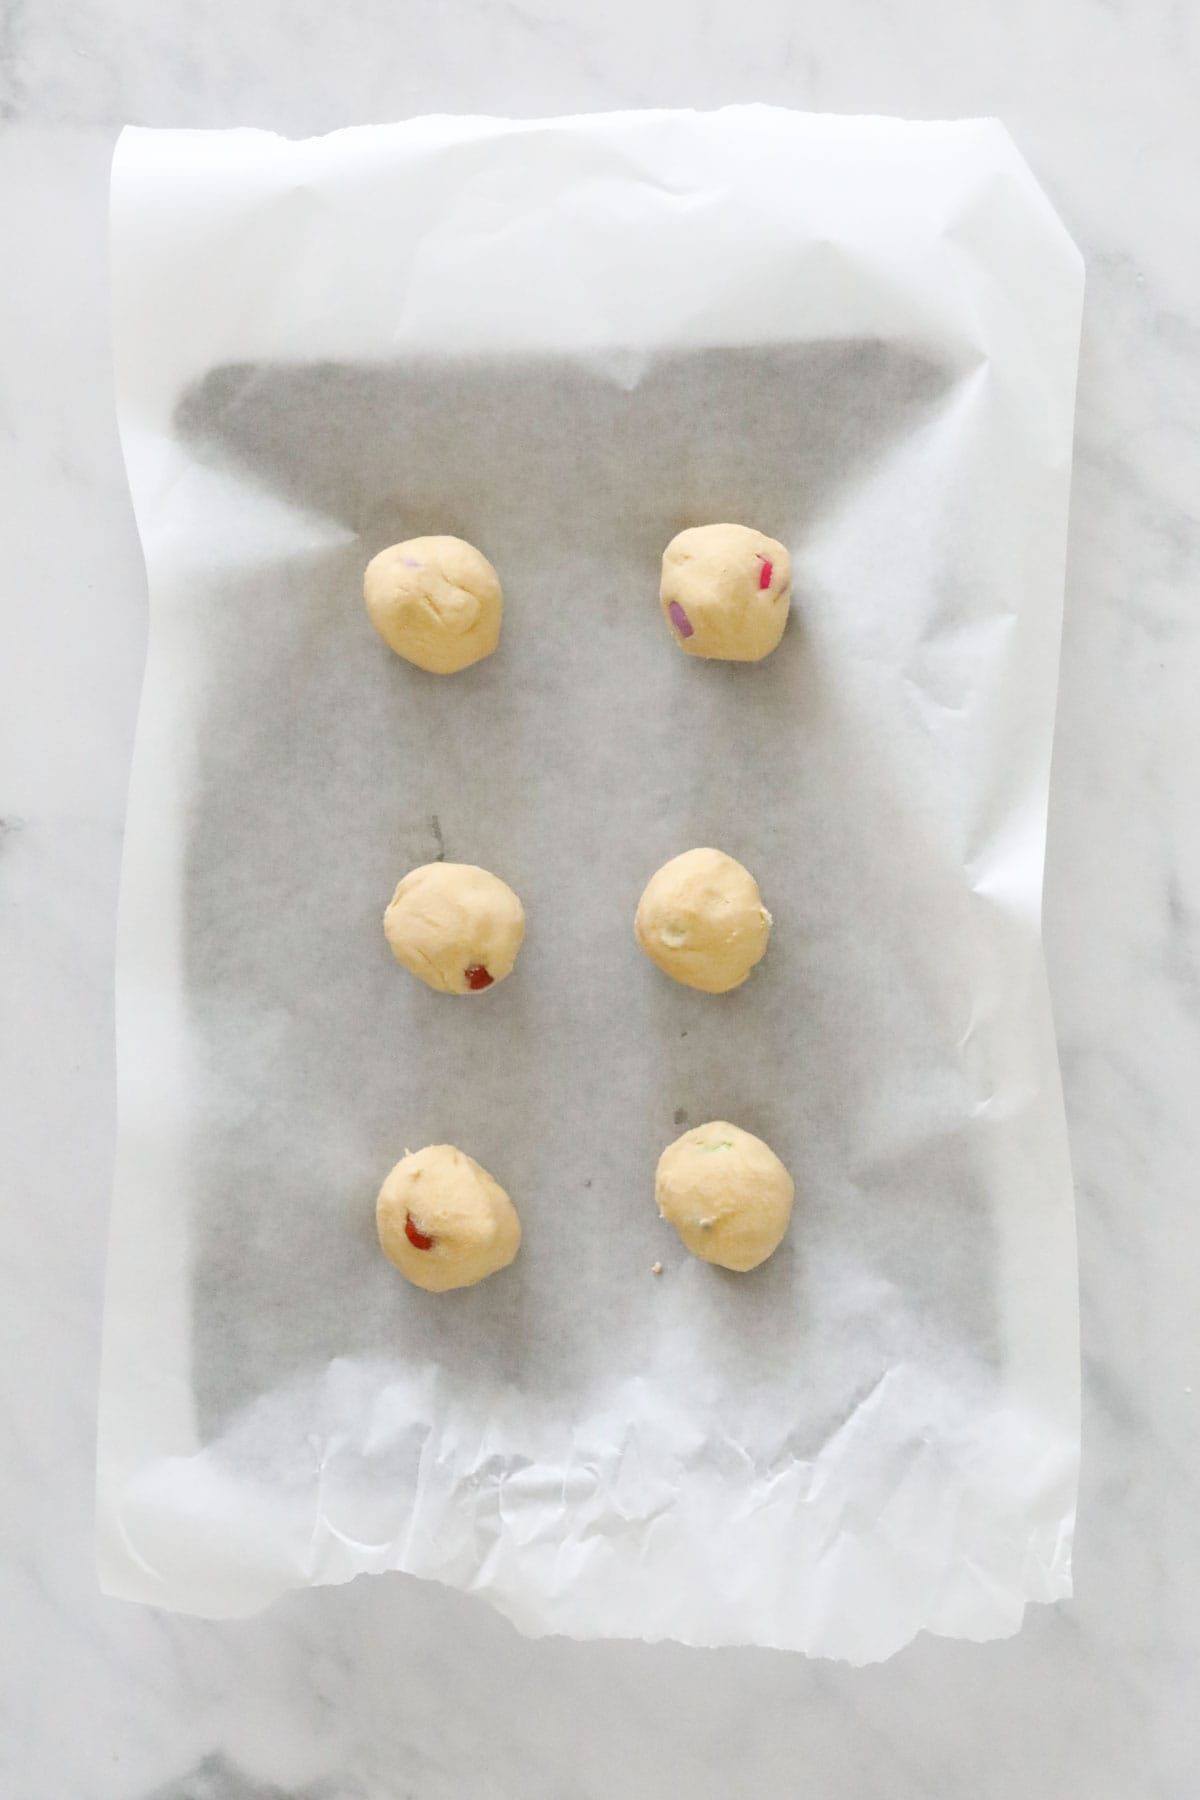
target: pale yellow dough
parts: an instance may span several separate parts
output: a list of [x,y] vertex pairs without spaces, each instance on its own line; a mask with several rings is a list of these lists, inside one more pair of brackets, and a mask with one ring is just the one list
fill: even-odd
[[640,900],[635,921],[636,940],[649,958],[673,979],[707,993],[720,994],[740,986],[766,951],[771,923],[753,876],[733,858],[714,848],[696,848],[669,861],[652,877]]
[[406,1155],[388,1174],[377,1199],[376,1216],[380,1245],[388,1259],[414,1284],[434,1293],[475,1284],[514,1261],[522,1239],[518,1215],[507,1193],[483,1167],[452,1145],[434,1145]]
[[660,596],[662,611],[677,643],[691,656],[750,662],[761,660],[777,647],[786,625],[791,595],[791,559],[784,545],[754,529],[737,524],[721,523],[684,529],[669,543],[663,557]]
[[487,559],[470,544],[454,536],[427,536],[401,542],[382,551],[368,564],[364,579],[364,593],[368,614],[377,632],[395,652],[422,669],[439,674],[455,673],[490,655],[498,644],[502,614],[502,590],[496,571]]
[[417,867],[401,880],[384,915],[384,931],[395,958],[406,968],[437,991],[454,994],[481,992],[506,978],[512,970],[524,939],[525,919],[521,901],[511,888],[491,872],[473,865],[439,862]]
[[701,1259],[738,1272],[750,1271],[766,1260],[780,1244],[788,1226],[794,1199],[794,1183],[786,1167],[764,1141],[726,1121],[713,1121],[685,1133],[664,1151],[657,1166],[655,1190],[659,1214],[674,1226],[686,1248]]

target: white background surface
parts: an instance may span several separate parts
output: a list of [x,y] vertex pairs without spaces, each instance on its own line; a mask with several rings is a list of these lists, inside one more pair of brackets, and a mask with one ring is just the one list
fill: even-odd
[[[1200,1163],[1200,517],[1200,238],[1194,228],[1200,12],[1190,4],[861,0],[814,9],[771,3],[462,6],[439,4],[99,4],[0,0],[0,575],[4,636],[0,675],[0,1175],[4,1202],[0,1313],[0,1793],[26,1800],[446,1800],[820,1795],[821,1800],[1171,1800],[1196,1793],[1200,1756],[1185,1710],[1197,1673],[1197,1174]],[[804,107],[1003,117],[1089,260],[1061,705],[1051,815],[1046,930],[1080,1197],[1086,1450],[1073,1603],[1032,1613],[1019,1639],[982,1648],[922,1640],[887,1666],[858,1672],[762,1652],[525,1641],[472,1601],[393,1578],[296,1598],[250,1625],[216,1626],[148,1614],[96,1595],[90,1541],[95,1368],[112,1138],[112,939],[122,811],[145,628],[142,575],[117,449],[108,381],[104,241],[108,154],[118,124],[265,125],[296,134],[435,108],[536,112],[758,98]]]

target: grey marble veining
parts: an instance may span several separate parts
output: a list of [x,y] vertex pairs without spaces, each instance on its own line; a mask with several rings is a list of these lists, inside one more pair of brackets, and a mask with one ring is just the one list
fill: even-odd
[[[1197,1447],[1200,1294],[1200,245],[1192,190],[1200,155],[1200,8],[1173,0],[860,0],[808,10],[789,0],[583,4],[348,0],[340,7],[223,0],[0,0],[0,1057],[0,1538],[0,1794],[23,1800],[670,1800],[676,1795],[857,1800],[1188,1800],[1200,1790],[1200,1745],[1189,1717],[1200,1661]],[[1089,275],[1046,904],[1048,947],[1078,1182],[1085,1376],[1085,1450],[1074,1602],[1032,1612],[1019,1638],[978,1648],[923,1639],[886,1666],[856,1672],[763,1652],[526,1640],[470,1599],[395,1577],[299,1596],[249,1624],[207,1625],[101,1600],[90,1564],[94,1388],[113,1121],[111,953],[122,814],[144,639],[144,584],[112,420],[106,341],[105,208],[108,157],[118,124],[267,125],[294,135],[429,110],[538,112],[756,99],[818,109],[1003,117],[1086,253]]]

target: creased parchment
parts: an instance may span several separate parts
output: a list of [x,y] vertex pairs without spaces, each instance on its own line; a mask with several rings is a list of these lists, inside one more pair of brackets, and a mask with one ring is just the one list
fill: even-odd
[[[921,1629],[982,1640],[1016,1630],[1026,1602],[1067,1594],[1079,1437],[1073,1196],[1038,926],[1082,281],[1078,255],[1000,126],[802,116],[755,107],[520,123],[437,118],[292,144],[262,133],[126,132],[113,171],[113,317],[120,426],[150,584],[150,646],[132,782],[118,949],[120,1126],[101,1400],[99,1514],[102,1578],[109,1591],[204,1615],[248,1614],[293,1587],[400,1569],[482,1594],[526,1631],[774,1645],[864,1662],[891,1654]],[[518,1263],[480,1288],[438,1298],[409,1289],[377,1253],[372,1200],[403,1148],[449,1139],[475,1155],[514,1195],[526,1232]],[[786,1246],[752,1277],[691,1262],[653,1208],[655,1158],[685,1124],[727,1116],[769,1140],[795,1174],[799,1202]],[[677,653],[655,603],[662,546],[687,523],[751,522],[790,545],[797,598],[784,645],[762,666],[706,664]],[[507,615],[499,654],[451,680],[420,674],[379,644],[361,606],[362,567],[388,541],[443,530],[477,542],[502,573]],[[530,930],[515,978],[474,1003],[437,997],[394,966],[379,921],[398,875],[439,854],[491,867],[522,894]],[[631,919],[642,884],[668,856],[713,842],[750,866],[777,921],[768,957],[741,991],[717,1000],[668,983],[636,950]]]

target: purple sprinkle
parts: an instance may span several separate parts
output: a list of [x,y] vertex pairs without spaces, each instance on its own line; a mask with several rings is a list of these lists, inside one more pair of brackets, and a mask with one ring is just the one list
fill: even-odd
[[419,568],[422,566],[420,562],[416,560],[407,558],[400,558],[401,562],[406,566],[414,568]]
[[694,628],[681,605],[676,601],[671,601],[668,607],[668,613],[675,628],[683,638],[690,638],[694,633]]

